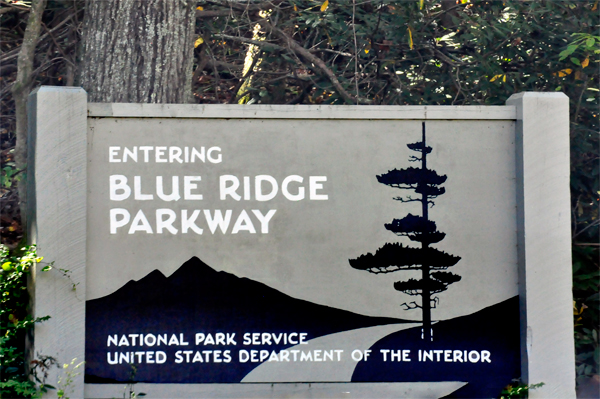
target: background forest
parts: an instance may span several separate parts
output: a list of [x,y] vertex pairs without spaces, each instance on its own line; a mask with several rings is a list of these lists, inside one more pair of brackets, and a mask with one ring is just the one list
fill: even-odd
[[[145,46],[170,62],[185,66],[183,78],[163,76],[162,85],[177,94],[171,102],[261,104],[502,105],[511,94],[523,91],[564,92],[570,100],[572,238],[577,381],[580,389],[598,393],[599,348],[598,344],[599,316],[599,125],[600,13],[598,1],[430,0],[347,0],[195,1],[179,1],[192,17],[181,47],[155,48],[152,35],[134,44],[143,51]],[[71,0],[27,1],[0,0],[0,41],[1,229],[2,243],[16,255],[24,242],[23,206],[26,169],[24,102],[28,92],[39,85],[84,86],[93,101],[168,102],[168,97],[134,98],[115,82],[111,88],[95,87],[103,69],[107,70],[113,49],[107,44],[92,43],[102,29],[88,21],[108,12],[101,4],[125,4],[134,0],[107,2]],[[22,333],[16,334],[15,329],[26,330],[24,309],[7,308],[3,301],[0,334],[12,340],[3,342],[1,379],[4,394],[8,381],[24,379]],[[137,1],[148,14],[164,0]],[[137,87],[144,86],[143,77],[129,73],[123,77]],[[10,270],[2,270],[3,288],[10,275]],[[23,283],[26,270],[16,278]],[[101,55],[93,57],[93,46]],[[8,357],[6,348],[15,348]],[[173,30],[173,25],[157,29]]]

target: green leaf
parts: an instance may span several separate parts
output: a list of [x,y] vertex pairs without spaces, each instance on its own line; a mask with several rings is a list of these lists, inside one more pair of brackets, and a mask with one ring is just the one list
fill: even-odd
[[588,48],[592,48],[594,46],[595,42],[594,38],[591,38],[591,37],[586,40],[586,45]]
[[580,61],[576,58],[574,57],[572,57],[571,56],[570,61],[576,65],[580,66],[581,65]]
[[566,49],[559,53],[559,60],[563,60],[572,54],[576,51],[578,46],[576,45],[569,45]]

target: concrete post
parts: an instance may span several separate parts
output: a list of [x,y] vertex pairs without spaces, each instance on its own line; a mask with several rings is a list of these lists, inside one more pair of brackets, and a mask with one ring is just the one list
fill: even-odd
[[530,393],[530,398],[575,398],[575,377],[572,298],[572,269],[570,223],[569,159],[569,98],[562,93],[540,93],[529,92],[512,95],[507,101],[507,105],[515,105],[517,109],[516,131],[518,247],[519,283],[521,307],[521,340],[522,374],[525,382],[531,384],[544,382],[545,386]]
[[[41,273],[42,263],[33,272],[30,286],[33,317],[52,316],[49,320],[35,326],[34,339],[29,348],[30,359],[42,355],[55,357],[61,369],[52,368],[46,383],[56,386],[58,379],[64,372],[62,365],[76,359],[76,364],[84,361],[85,279],[86,251],[86,219],[87,99],[86,92],[80,88],[52,87],[42,86],[31,93],[28,100],[29,130],[28,192],[30,200],[28,206],[28,239],[31,244],[37,244],[39,255],[44,257],[44,262],[56,262],[53,270]],[[83,366],[76,371],[73,383],[68,388],[64,395],[76,398],[83,398]],[[66,277],[59,269],[69,270]]]

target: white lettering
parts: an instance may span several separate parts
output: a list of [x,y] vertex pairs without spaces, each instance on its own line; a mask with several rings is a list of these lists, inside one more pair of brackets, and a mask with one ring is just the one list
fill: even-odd
[[317,194],[317,190],[323,189],[323,185],[318,182],[323,182],[327,181],[327,176],[309,176],[309,194],[310,200],[328,200],[328,194]]
[[184,200],[202,200],[203,198],[202,194],[192,194],[192,190],[199,188],[197,184],[192,182],[201,181],[201,176],[184,176]]
[[[130,220],[130,216],[129,212],[125,209],[121,208],[114,208],[109,210],[110,218],[110,234],[116,234],[119,227],[122,227],[128,224]],[[123,218],[119,219],[116,217],[120,215]]]
[[293,181],[295,182],[302,183],[304,179],[300,176],[296,175],[290,175],[285,178],[282,183],[282,192],[285,197],[286,198],[291,201],[299,201],[305,198],[305,191],[304,187],[298,187],[298,194],[293,194],[289,193],[288,188],[289,183]]
[[163,181],[163,176],[156,176],[156,186],[157,196],[164,201],[168,202],[173,201],[177,201],[180,199],[179,190],[179,180],[178,176],[172,176],[172,192],[168,195],[164,194]]
[[[255,177],[255,199],[258,201],[267,201],[273,199],[276,195],[278,191],[278,185],[276,180],[272,176],[268,175],[259,175]],[[263,182],[267,182],[271,184],[271,192],[267,194],[264,194],[262,184]]]
[[[127,184],[127,177],[123,175],[110,175],[109,178],[109,190],[110,200],[115,201],[122,201],[130,197],[131,192],[131,188]],[[118,191],[122,191],[122,193],[118,193]]]
[[[170,209],[156,209],[156,226],[157,234],[163,234],[163,229],[167,229],[171,234],[177,234],[177,228],[173,227],[173,223],[176,219],[176,215],[174,211]],[[166,220],[162,217],[167,216]]]
[[121,162],[121,160],[116,158],[120,149],[120,147],[116,146],[110,146],[109,149],[109,162],[112,163],[117,163]]

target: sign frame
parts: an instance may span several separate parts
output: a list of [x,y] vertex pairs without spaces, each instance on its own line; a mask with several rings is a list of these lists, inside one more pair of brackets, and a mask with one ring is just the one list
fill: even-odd
[[[503,106],[370,106],[286,105],[102,104],[88,103],[86,93],[82,88],[41,86],[30,94],[28,105],[29,118],[28,223],[27,229],[29,242],[38,246],[39,253],[62,269],[69,270],[70,281],[57,273],[40,273],[41,265],[32,273],[30,287],[33,317],[50,315],[52,319],[36,325],[28,350],[29,359],[40,353],[55,357],[60,364],[85,361],[85,340],[87,176],[87,118],[180,118],[207,119],[310,119],[346,120],[503,120],[515,122],[517,205],[517,245],[521,326],[520,331],[522,380],[526,383],[545,383],[542,388],[531,391],[530,398],[575,398],[575,365],[573,336],[569,172],[569,100],[563,93],[526,92],[512,95]],[[295,395],[327,398],[334,397],[406,397],[415,394],[404,391],[400,383],[301,383],[245,384],[193,384],[194,395],[214,397],[284,397]],[[136,389],[146,392],[148,397],[178,397],[185,394],[184,384],[138,384]],[[75,375],[70,394],[74,397],[96,397],[99,392],[93,384],[84,384],[83,372]],[[52,369],[48,381],[51,385],[57,380],[59,371]]]

